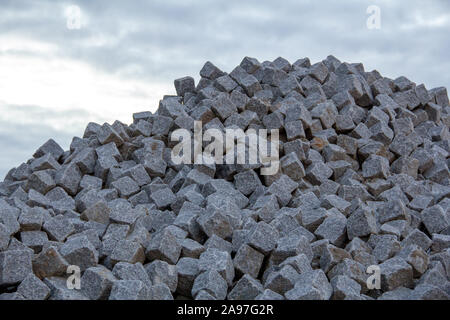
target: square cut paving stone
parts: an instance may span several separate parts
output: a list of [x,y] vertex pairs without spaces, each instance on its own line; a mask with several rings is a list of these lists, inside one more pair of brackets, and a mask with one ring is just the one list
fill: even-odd
[[363,176],[365,178],[381,178],[385,179],[388,177],[389,173],[389,163],[388,159],[385,158],[377,155],[372,155],[362,164]]
[[142,164],[138,164],[138,165],[128,169],[123,172],[123,175],[129,176],[131,178],[141,187],[151,182],[151,179],[147,172]]
[[351,208],[351,204],[350,202],[343,199],[338,196],[331,194],[329,195],[325,195],[321,200],[321,206],[326,209],[336,208],[337,209],[343,214],[346,216],[350,213]]
[[20,233],[21,242],[28,247],[34,250],[35,254],[41,251],[43,246],[49,241],[46,233],[42,231],[25,231]]
[[413,270],[410,264],[409,264],[403,259],[399,257],[394,257],[386,261],[379,265],[381,273],[381,287],[383,291],[389,291],[393,290],[398,287],[405,287],[409,288],[413,286]]
[[257,213],[259,218],[263,221],[267,223],[270,223],[274,218],[280,207],[277,199],[275,195],[261,195],[261,196],[257,198],[253,206],[253,208]]
[[200,255],[199,262],[199,271],[204,272],[210,270],[215,270],[227,281],[228,285],[232,284],[235,274],[235,270],[233,264],[230,253],[216,249],[208,249]]
[[150,287],[151,296],[151,300],[174,300],[169,288],[164,284],[157,284]]
[[361,290],[361,286],[357,282],[350,278],[346,276],[337,276],[331,279],[331,283],[333,290],[332,300],[344,300],[349,297],[350,299],[354,296],[358,296]]
[[426,209],[422,211],[422,219],[425,226],[427,230],[430,234],[436,233],[440,233],[440,232],[448,227],[450,223],[450,216],[443,210],[441,206],[437,205]]
[[[48,153],[32,161],[30,165],[26,168],[34,172],[35,171],[43,170],[52,169],[58,170],[61,166],[55,159],[51,153]],[[17,170],[16,173],[14,174],[17,174]]]
[[117,161],[121,161],[122,159],[121,153],[119,151],[115,143],[111,142],[111,143],[106,144],[95,149],[95,151],[98,157],[114,157]]
[[324,208],[312,208],[306,207],[305,209],[301,208],[301,222],[304,227],[311,232],[314,232],[321,224],[325,219],[327,216],[327,210]]
[[298,279],[293,289],[289,290],[285,295],[288,300],[328,300],[332,297],[333,289],[327,278],[325,274],[322,270],[315,270],[310,272],[299,275]]
[[196,241],[188,238],[184,239],[181,243],[182,249],[181,255],[182,257],[198,259],[200,256],[200,254],[206,250],[205,247]]
[[126,262],[119,262],[113,268],[112,272],[115,277],[120,280],[138,280],[144,282],[147,286],[151,286],[152,283],[142,263],[131,264]]
[[319,161],[320,162],[315,162],[308,166],[306,170],[306,177],[311,183],[315,185],[319,185],[324,181],[330,178],[333,174],[333,170],[324,163]]
[[199,261],[200,260],[186,257],[182,257],[177,263],[176,268],[178,280],[176,292],[187,297],[192,297],[191,294],[192,289],[195,279],[199,273]]
[[92,300],[107,300],[110,294],[112,287],[113,283],[117,280],[112,273],[112,272],[105,267],[100,266],[98,267],[92,267],[87,269],[83,274],[80,280],[81,288],[81,292],[87,297]]
[[225,75],[220,77],[215,80],[214,85],[218,90],[229,93],[230,92],[234,90],[238,85],[229,75]]
[[81,236],[74,238],[68,239],[60,249],[61,254],[66,260],[69,264],[78,266],[82,272],[89,268],[97,265],[99,259],[98,252],[86,236]]
[[215,114],[219,117],[221,121],[225,120],[233,114],[237,112],[237,109],[235,105],[232,101],[228,96],[228,95],[224,93],[220,93],[214,100],[214,102],[211,109],[213,110]]
[[108,203],[108,207],[110,208],[110,222],[113,223],[122,224],[133,225],[141,215],[140,211],[136,208],[133,209],[130,203],[124,199],[117,199]]
[[42,208],[36,208],[30,208],[23,211],[18,220],[22,231],[36,231],[40,230],[44,221],[45,212],[46,210]]
[[0,252],[0,286],[8,286],[15,285],[19,283],[25,279],[28,275],[33,273],[32,268],[32,260],[33,256],[32,252],[25,250],[7,250],[9,251]]
[[441,234],[433,234],[432,237],[432,242],[433,240],[432,247],[432,251],[436,252],[440,252],[444,251],[449,248],[450,248],[450,233],[449,235]]
[[293,267],[289,265],[286,265],[282,267],[273,267],[272,271],[268,275],[264,282],[264,288],[269,289],[279,294],[283,295],[289,290],[293,288],[295,284],[298,280],[299,275]]
[[32,262],[32,266],[34,274],[41,279],[50,277],[55,276],[65,275],[69,266],[69,264],[65,258],[60,254],[57,248],[53,246],[48,247],[43,249],[41,253],[34,257]]
[[419,284],[419,285],[415,287],[410,296],[411,300],[450,300],[450,295],[446,292],[435,286],[423,284]]
[[76,164],[71,164],[64,166],[59,170],[56,173],[55,177],[56,185],[62,187],[69,195],[74,196],[77,194],[79,187],[80,182],[82,178],[82,174],[80,170]]
[[122,145],[124,142],[124,140],[120,135],[115,129],[114,127],[107,123],[104,123],[98,133],[98,141],[103,145],[107,144],[111,142],[115,143],[118,147]]
[[200,290],[195,298],[195,300],[204,301],[210,301],[219,300],[213,296],[205,290]]
[[0,224],[0,251],[1,251],[5,250],[8,246],[10,241],[10,235],[6,227],[2,224]]
[[408,263],[410,264],[413,269],[414,275],[416,277],[422,275],[427,270],[429,262],[429,257],[423,249],[416,245],[409,245],[401,250],[398,255],[399,257],[404,259]]
[[262,293],[264,289],[261,283],[257,280],[246,274],[236,283],[233,289],[229,292],[228,297],[227,295],[228,300],[254,300],[258,295]]
[[214,80],[223,75],[224,75],[224,72],[222,71],[212,63],[209,61],[207,61],[204,65],[200,71],[200,75],[201,77],[209,79]]
[[72,290],[67,287],[67,277],[50,277],[43,280],[46,285],[50,288],[50,296],[48,300],[62,301],[63,300],[89,300],[89,298],[84,295],[78,290]]
[[164,261],[156,260],[144,266],[144,267],[148,275],[150,280],[154,284],[152,285],[162,284],[166,285],[172,293],[176,291],[178,284],[178,274],[176,265],[171,265]]
[[269,253],[275,248],[279,235],[276,229],[275,230],[272,226],[262,221],[255,226],[251,229],[248,235],[247,241],[248,245],[252,247],[265,255]]
[[284,174],[291,178],[292,180],[297,181],[304,177],[306,173],[303,165],[296,154],[296,153],[292,152],[280,158],[280,162],[281,168]]
[[154,235],[150,241],[148,246],[146,250],[146,255],[147,259],[152,260],[160,260],[165,261],[171,264],[176,264],[180,256],[181,252],[181,246],[179,242],[175,236],[167,229],[163,229],[158,233]]
[[247,196],[254,192],[256,188],[262,184],[257,174],[252,170],[248,170],[239,173],[234,176],[234,184],[238,191],[239,190],[243,195]]
[[45,221],[43,226],[43,230],[47,232],[49,239],[59,241],[57,242],[62,242],[69,236],[75,232],[74,226],[72,224],[67,218],[62,215],[57,216]]
[[392,235],[381,235],[378,239],[373,249],[372,254],[378,261],[378,262],[382,262],[396,255],[401,249],[401,245],[396,236]]
[[348,217],[347,222],[347,234],[349,239],[351,240],[356,237],[362,237],[377,233],[377,226],[375,217],[372,211],[367,208],[360,207]]
[[227,288],[228,288],[226,280],[215,270],[207,270],[197,276],[194,282],[192,289],[192,296],[196,298],[197,294],[201,291],[205,291],[216,299],[220,300],[224,300],[227,295]]
[[35,190],[43,194],[45,194],[56,186],[56,184],[53,178],[47,170],[43,170],[45,171],[37,171],[32,174],[31,175],[28,179],[28,183],[27,187]]
[[216,249],[220,251],[224,251],[229,253],[230,255],[232,251],[232,243],[229,242],[215,235],[213,235],[204,243],[204,247],[207,251],[207,249]]
[[47,154],[50,154],[57,160],[63,155],[64,151],[52,138],[45,143],[34,153],[33,157],[35,158],[39,158]]
[[345,258],[330,270],[327,274],[328,278],[332,279],[336,276],[341,275],[345,275],[359,283],[361,285],[361,289],[364,294],[368,290],[366,281],[369,276],[366,272],[366,268],[363,264],[351,259]]
[[271,184],[267,191],[267,192],[272,194],[276,196],[279,203],[282,207],[287,205],[292,197],[291,193],[298,187],[298,184],[286,175],[281,175],[278,179]]
[[238,273],[243,274],[247,274],[252,277],[256,279],[258,276],[264,259],[264,255],[256,250],[247,245],[243,244],[239,249],[236,254],[233,261],[234,267]]
[[137,280],[118,280],[113,283],[110,295],[108,300],[152,300],[152,293],[151,288],[141,281]]
[[50,290],[47,285],[38,278],[33,274],[29,274],[21,283],[17,288],[17,292],[23,296],[28,300],[46,300],[50,295]]
[[81,149],[78,153],[74,153],[74,158],[73,158],[72,162],[77,165],[80,170],[83,174],[91,174],[95,172],[96,157],[95,152],[93,148],[84,148],[86,149]]
[[119,196],[127,198],[139,192],[140,189],[138,184],[131,178],[127,176],[125,176],[112,183],[111,186],[118,191]]
[[136,262],[144,263],[145,259],[145,252],[142,246],[137,242],[123,239],[117,242],[110,256],[110,258],[113,264],[119,262],[138,263]]
[[296,256],[300,254],[305,254],[311,261],[313,257],[313,252],[311,247],[310,242],[303,234],[294,230],[294,231],[278,240],[275,248],[271,255],[271,261],[277,264],[281,263],[286,259],[290,257]]
[[331,243],[337,246],[341,246],[344,245],[347,235],[347,219],[342,215],[340,216],[331,216],[326,218],[319,227],[315,230],[314,234],[320,239],[327,239]]
[[327,273],[336,265],[345,259],[352,259],[352,257],[346,250],[342,249],[328,243],[322,251],[320,258],[320,268],[326,273]]
[[209,237],[215,235],[221,238],[226,239],[232,235],[233,229],[229,219],[222,210],[216,209],[210,209],[204,214],[197,218],[197,222],[204,233]]
[[25,297],[20,294],[16,292],[12,293],[6,293],[0,294],[0,301],[16,301],[27,300]]
[[174,80],[174,84],[178,96],[184,96],[186,93],[191,92],[195,92],[195,81],[192,77],[188,76]]
[[406,208],[403,202],[399,199],[393,199],[385,203],[379,212],[378,217],[379,222],[382,224],[390,221],[395,220],[401,219],[406,220],[407,218]]
[[311,260],[303,253],[296,256],[290,257],[285,260],[279,265],[282,269],[285,265],[289,265],[293,267],[299,274],[310,271],[312,271]]
[[85,210],[83,212],[81,215],[81,218],[88,221],[92,221],[100,223],[106,225],[108,225],[110,220],[109,218],[110,214],[111,211],[106,202],[106,201],[102,200]]
[[167,187],[165,187],[151,193],[150,197],[154,202],[158,208],[164,208],[172,204],[176,201],[176,197],[173,193],[171,189]]

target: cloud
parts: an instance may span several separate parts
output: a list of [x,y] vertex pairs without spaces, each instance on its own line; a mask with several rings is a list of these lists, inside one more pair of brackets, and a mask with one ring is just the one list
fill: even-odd
[[[11,168],[16,167],[31,158],[35,150],[36,150],[51,137],[56,141],[67,151],[74,136],[82,136],[84,130],[82,122],[76,119],[84,114],[84,110],[72,110],[64,112],[52,112],[46,109],[36,106],[16,106],[0,104],[0,150],[2,150],[0,158],[0,177],[4,177]],[[53,126],[54,122],[69,123],[67,127],[58,129]]]

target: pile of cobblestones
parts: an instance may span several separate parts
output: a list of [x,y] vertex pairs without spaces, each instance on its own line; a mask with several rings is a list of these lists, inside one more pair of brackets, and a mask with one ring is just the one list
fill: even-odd
[[[361,63],[346,63],[331,56],[312,65],[307,57],[292,63],[283,58],[262,62],[246,57],[229,75],[208,61],[200,72],[201,79],[196,86],[192,76],[175,80],[176,96],[164,96],[156,113],[144,112],[134,114],[131,126],[117,121],[112,124],[89,123],[82,138],[76,136],[66,152],[52,138],[39,148],[30,160],[11,170],[0,184],[0,299],[111,299],[272,299],[450,299],[450,223],[449,146],[450,107],[446,89],[442,87],[429,90],[403,77],[388,79],[376,71],[366,72]],[[269,144],[277,144],[277,171],[269,176],[261,174],[265,163],[176,163],[173,159],[174,142],[171,136],[178,128],[193,133],[199,121],[205,130],[241,129],[245,131],[267,129],[278,133],[266,139]],[[80,271],[79,288],[67,286],[70,268]]]

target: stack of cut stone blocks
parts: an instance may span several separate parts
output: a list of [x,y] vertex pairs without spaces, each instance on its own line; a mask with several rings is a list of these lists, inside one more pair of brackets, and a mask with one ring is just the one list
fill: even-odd
[[[76,136],[66,152],[52,138],[41,146],[28,161],[11,170],[0,184],[0,299],[75,300],[206,299],[349,299],[353,300],[392,299],[450,299],[450,220],[449,145],[450,107],[446,88],[428,89],[403,77],[390,79],[375,71],[366,72],[361,63],[345,63],[329,55],[325,60],[312,64],[305,58],[292,63],[282,58],[263,62],[247,57],[228,74],[209,62],[201,69],[198,85],[191,76],[175,80],[176,96],[164,96],[156,113],[144,112],[134,114],[131,126],[118,121],[111,124],[89,123],[82,138]],[[194,132],[194,121],[202,121],[203,129],[278,129],[280,141],[280,169],[272,176],[261,175],[261,165],[201,164],[175,164],[171,158],[171,133],[179,127]],[[68,266],[77,266],[80,271],[80,290],[67,287]],[[380,289],[368,288],[369,266],[377,266],[380,271]]]

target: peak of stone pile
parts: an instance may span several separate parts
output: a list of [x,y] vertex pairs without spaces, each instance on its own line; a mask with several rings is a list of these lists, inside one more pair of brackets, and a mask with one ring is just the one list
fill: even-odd
[[[11,170],[0,184],[0,299],[178,299],[448,299],[450,295],[450,225],[449,142],[450,108],[446,88],[429,89],[404,77],[389,79],[376,71],[366,72],[361,63],[346,63],[330,56],[312,66],[308,57],[292,63],[282,58],[262,63],[247,56],[229,75],[208,61],[200,71],[201,79],[196,86],[192,76],[175,80],[176,96],[164,96],[156,113],[144,112],[134,114],[131,126],[117,121],[112,124],[89,123],[82,138],[76,136],[66,152],[52,138],[41,146],[28,161]],[[275,175],[261,175],[261,165],[202,164],[175,164],[171,158],[171,133],[180,127],[194,132],[194,121],[201,121],[205,130],[210,128],[279,129],[280,169]],[[70,290],[66,282],[69,266],[77,266],[81,272],[81,290]],[[380,267],[380,289],[368,288],[370,266]]]

